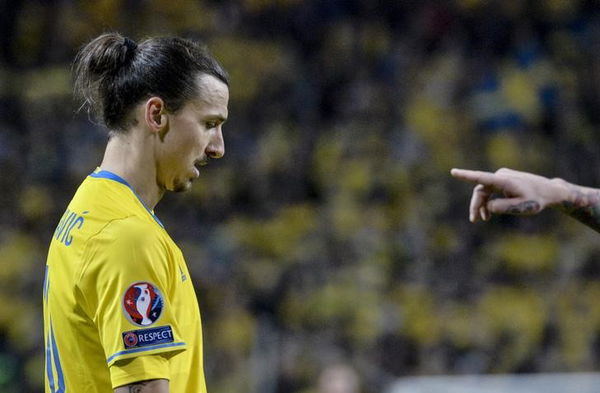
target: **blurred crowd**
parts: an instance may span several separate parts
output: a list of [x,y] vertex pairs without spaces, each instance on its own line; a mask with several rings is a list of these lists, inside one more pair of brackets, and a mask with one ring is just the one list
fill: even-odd
[[70,63],[80,46],[103,31],[119,31],[137,41],[151,35],[179,35],[203,40],[231,74],[230,118],[225,126],[226,156],[206,167],[190,193],[166,196],[155,211],[186,257],[196,287],[203,316],[207,381],[211,393],[379,393],[398,376],[600,370],[600,235],[553,211],[531,218],[498,217],[485,224],[470,224],[466,218],[471,187],[449,178],[451,167],[487,169],[510,167],[600,188],[600,4],[594,0],[180,0],[5,0],[0,5],[0,392],[43,392],[42,280],[49,238],[77,186],[100,163],[108,132],[78,111],[71,94]]

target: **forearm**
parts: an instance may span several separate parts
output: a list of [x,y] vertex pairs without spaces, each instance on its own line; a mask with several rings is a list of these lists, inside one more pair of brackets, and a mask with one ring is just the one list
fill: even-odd
[[552,180],[559,183],[562,189],[560,201],[553,206],[557,209],[567,214],[583,223],[598,232],[600,232],[600,190],[592,188],[575,185],[559,179]]
[[169,393],[169,381],[164,379],[158,379],[154,380],[142,381],[127,385],[118,387],[114,391],[114,393]]

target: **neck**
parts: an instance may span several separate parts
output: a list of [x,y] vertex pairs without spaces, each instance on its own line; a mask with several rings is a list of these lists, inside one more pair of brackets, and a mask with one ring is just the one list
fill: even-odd
[[137,129],[132,129],[123,134],[117,132],[109,139],[100,168],[111,172],[123,178],[133,189],[146,205],[152,211],[165,192],[158,185],[156,179],[156,170],[154,159],[152,144],[149,136]]

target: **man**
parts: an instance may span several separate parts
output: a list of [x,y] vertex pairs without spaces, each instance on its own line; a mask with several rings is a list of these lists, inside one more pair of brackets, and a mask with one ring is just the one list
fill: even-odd
[[109,139],[102,163],[80,186],[57,227],[50,245],[44,287],[44,325],[46,348],[46,392],[206,392],[203,369],[200,317],[196,295],[182,254],[152,211],[166,191],[186,191],[209,158],[221,158],[224,153],[222,126],[228,115],[228,78],[225,72],[203,47],[191,41],[177,38],[152,38],[138,44],[113,32],[96,38],[79,52],[74,65],[76,93],[83,98],[84,103],[109,129]]
[[550,179],[534,174],[503,168],[494,173],[488,172],[459,169],[451,169],[451,175],[459,179],[476,184],[473,191],[469,211],[469,216],[471,223],[480,220],[489,220],[493,214],[531,215],[536,214],[547,208],[555,208],[577,219],[600,233],[600,190],[572,184],[558,178]]

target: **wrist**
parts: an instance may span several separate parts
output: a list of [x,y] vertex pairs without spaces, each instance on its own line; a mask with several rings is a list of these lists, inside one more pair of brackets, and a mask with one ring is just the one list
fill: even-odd
[[547,204],[548,207],[556,208],[560,210],[564,210],[568,206],[572,205],[576,201],[571,201],[572,193],[570,192],[570,188],[571,184],[564,180],[560,178],[554,178],[550,179],[550,183],[549,196]]

